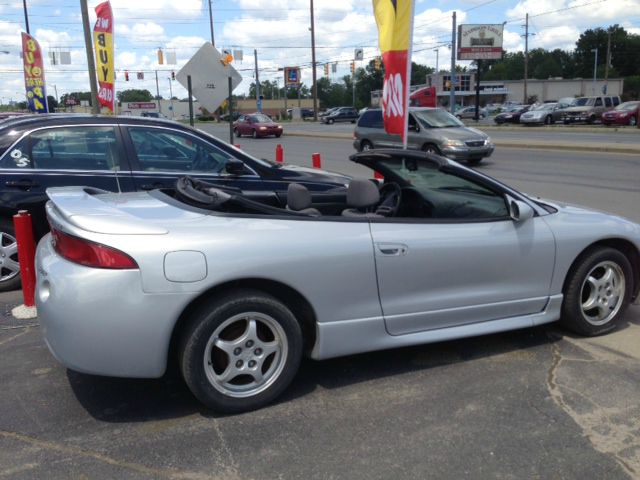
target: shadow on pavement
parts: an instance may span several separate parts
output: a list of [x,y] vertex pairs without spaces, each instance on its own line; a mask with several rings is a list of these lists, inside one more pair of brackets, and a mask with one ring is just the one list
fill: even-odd
[[[329,390],[391,376],[430,369],[551,344],[562,338],[557,334],[550,335],[545,327],[534,328],[479,337],[356,355],[323,361],[303,360],[300,370],[293,382],[276,403],[286,403],[310,394],[319,386]],[[161,379],[126,379],[94,376],[67,370],[67,376],[71,387],[77,399],[92,417],[105,422],[141,422],[183,417],[198,413],[208,417],[220,417],[224,416],[206,409],[192,395],[174,368]]]

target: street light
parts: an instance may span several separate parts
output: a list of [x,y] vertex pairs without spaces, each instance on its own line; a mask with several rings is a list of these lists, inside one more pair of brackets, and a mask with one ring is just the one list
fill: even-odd
[[593,82],[592,93],[594,96],[596,93],[596,81],[597,69],[598,49],[596,48],[590,51],[595,53],[594,66]]
[[434,50],[436,53],[436,62],[435,73],[436,83],[435,81],[436,87],[436,96],[438,91],[439,77],[439,48],[437,48]]

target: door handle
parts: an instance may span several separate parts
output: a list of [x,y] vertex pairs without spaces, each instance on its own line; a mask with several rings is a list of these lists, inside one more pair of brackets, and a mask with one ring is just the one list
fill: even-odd
[[376,243],[379,252],[383,255],[388,256],[403,256],[407,254],[408,250],[408,246],[403,244],[387,243]]
[[40,186],[37,183],[32,180],[28,180],[24,179],[26,180],[10,180],[5,182],[5,185],[9,187],[15,187],[24,190],[28,190],[31,188]]

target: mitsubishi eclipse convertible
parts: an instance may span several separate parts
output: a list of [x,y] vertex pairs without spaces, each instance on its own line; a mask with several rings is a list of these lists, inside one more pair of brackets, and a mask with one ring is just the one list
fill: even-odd
[[38,244],[36,302],[46,342],[56,358],[70,369],[97,375],[149,378],[163,376],[169,362],[176,358],[183,378],[195,396],[208,407],[223,412],[239,412],[263,407],[281,394],[295,377],[303,354],[319,360],[350,354],[454,339],[534,326],[559,320],[564,327],[589,337],[613,330],[627,305],[637,299],[640,282],[640,226],[620,217],[530,197],[448,159],[423,152],[396,150],[372,150],[351,156],[351,160],[383,174],[385,182],[354,178],[346,189],[341,214],[329,216],[316,208],[305,186],[290,184],[285,209],[188,177],[180,178],[175,189],[117,194],[87,187],[49,188],[47,210],[51,231]]

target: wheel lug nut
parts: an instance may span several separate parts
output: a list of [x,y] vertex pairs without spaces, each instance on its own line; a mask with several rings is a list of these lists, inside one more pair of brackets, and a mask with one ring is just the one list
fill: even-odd
[[255,343],[251,340],[248,340],[246,343],[246,347],[249,348],[251,348],[254,344]]
[[243,366],[243,362],[242,360],[238,360],[235,365],[236,365],[236,368],[241,368]]
[[261,355],[262,353],[262,349],[260,348],[256,348],[254,352],[256,356],[257,355]]
[[252,368],[256,366],[256,362],[252,360],[248,363],[249,368]]
[[240,347],[236,347],[233,352],[236,356],[240,354],[242,351],[242,349]]

